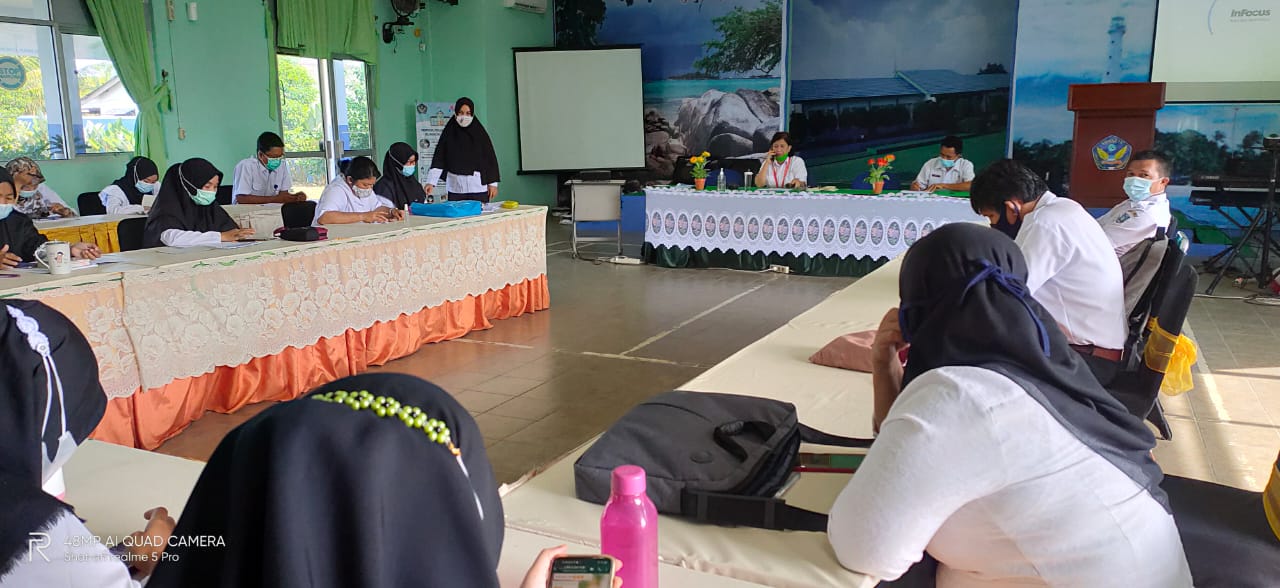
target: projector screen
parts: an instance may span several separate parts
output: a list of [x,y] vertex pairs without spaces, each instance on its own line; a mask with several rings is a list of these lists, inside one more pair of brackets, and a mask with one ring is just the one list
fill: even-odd
[[1280,0],[1159,0],[1151,78],[1152,82],[1166,82],[1166,101],[1175,102],[1280,101]]
[[643,93],[640,48],[631,46],[585,50],[516,49],[514,53],[519,130],[521,172],[560,172],[603,169],[632,169],[645,167],[643,112]]

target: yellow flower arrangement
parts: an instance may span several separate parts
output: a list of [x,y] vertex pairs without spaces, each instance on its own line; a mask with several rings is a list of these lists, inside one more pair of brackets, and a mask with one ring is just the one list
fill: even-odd
[[705,151],[700,154],[690,157],[689,160],[693,166],[693,170],[691,172],[691,176],[696,179],[704,179],[708,177],[706,166],[709,161],[710,153]]

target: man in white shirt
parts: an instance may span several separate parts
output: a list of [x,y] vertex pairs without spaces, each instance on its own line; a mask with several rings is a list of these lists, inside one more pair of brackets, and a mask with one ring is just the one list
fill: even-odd
[[994,163],[973,180],[970,195],[973,211],[988,217],[993,227],[1012,237],[1022,250],[1028,265],[1027,286],[1032,296],[1053,315],[1072,347],[1083,356],[1102,385],[1109,385],[1118,370],[1127,333],[1122,271],[1109,239],[1091,215],[1077,202],[1054,195],[1039,176],[1019,162],[1007,159]]
[[232,204],[260,204],[298,202],[306,200],[306,195],[301,192],[291,193],[292,182],[288,164],[285,158],[284,143],[280,136],[271,132],[264,132],[257,138],[257,156],[240,161],[234,169]]
[[968,191],[975,175],[973,163],[963,157],[963,140],[955,136],[947,136],[941,142],[938,156],[926,162],[911,185],[911,190],[933,192],[939,190]]
[[1167,157],[1156,151],[1143,151],[1134,155],[1127,166],[1124,189],[1128,199],[1117,205],[1097,220],[1112,244],[1117,257],[1122,256],[1140,242],[1155,236],[1158,228],[1167,228],[1172,220],[1170,206],[1165,191],[1170,181],[1171,167]]

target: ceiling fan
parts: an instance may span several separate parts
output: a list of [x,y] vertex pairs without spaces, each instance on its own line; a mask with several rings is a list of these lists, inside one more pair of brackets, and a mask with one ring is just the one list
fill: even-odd
[[410,26],[414,24],[409,18],[425,7],[425,4],[419,0],[390,0],[393,9],[397,16],[395,21],[384,23],[382,27],[382,38],[384,42],[388,44],[392,43],[397,27]]

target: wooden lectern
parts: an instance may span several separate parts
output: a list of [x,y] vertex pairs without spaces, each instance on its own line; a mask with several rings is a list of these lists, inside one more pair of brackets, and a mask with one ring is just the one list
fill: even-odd
[[1147,83],[1074,84],[1069,87],[1068,109],[1075,112],[1072,161],[1069,170],[1069,195],[1086,207],[1111,207],[1126,198],[1123,192],[1124,166],[1134,152],[1150,149],[1154,146],[1156,111],[1164,106],[1165,83]]

